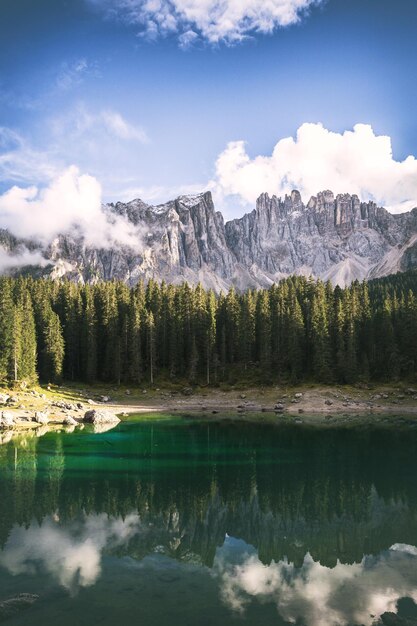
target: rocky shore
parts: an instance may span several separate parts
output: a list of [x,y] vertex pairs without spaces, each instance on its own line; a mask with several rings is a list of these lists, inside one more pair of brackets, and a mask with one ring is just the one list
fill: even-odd
[[281,386],[249,389],[183,388],[173,390],[155,389],[76,389],[64,386],[0,391],[0,441],[5,442],[16,432],[32,430],[39,434],[58,428],[69,432],[87,425],[95,432],[104,432],[118,424],[121,418],[140,413],[159,413],[193,415],[206,419],[221,418],[255,419],[264,418],[287,418],[297,423],[338,425],[370,422],[394,425],[406,424],[417,427],[417,389],[407,385],[395,386],[368,387],[364,385],[355,387],[289,387]]

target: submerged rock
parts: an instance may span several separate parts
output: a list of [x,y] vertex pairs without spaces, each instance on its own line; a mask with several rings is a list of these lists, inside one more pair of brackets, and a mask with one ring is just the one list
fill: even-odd
[[113,413],[107,410],[93,409],[86,412],[83,419],[84,422],[93,424],[97,425],[104,424],[116,424],[120,422],[120,419]]
[[17,614],[21,611],[30,608],[39,598],[37,594],[21,593],[21,594],[6,600],[0,602],[0,621],[3,621],[7,619],[11,618]]

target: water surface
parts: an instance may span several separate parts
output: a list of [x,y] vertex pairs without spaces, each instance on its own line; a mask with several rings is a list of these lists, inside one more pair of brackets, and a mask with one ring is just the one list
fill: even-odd
[[87,430],[18,437],[0,446],[0,622],[1,602],[23,592],[40,596],[35,603],[9,617],[6,623],[36,626],[59,623],[63,626],[90,624],[193,625],[263,625],[296,624],[300,626],[367,625],[382,623],[380,616],[389,611],[417,624],[417,434],[409,430],[307,428],[303,426],[247,423],[221,420],[216,422],[170,419],[132,420],[99,435]]

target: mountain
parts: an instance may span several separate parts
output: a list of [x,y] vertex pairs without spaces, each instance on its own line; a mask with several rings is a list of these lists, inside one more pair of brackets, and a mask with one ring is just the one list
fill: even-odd
[[353,281],[376,277],[417,267],[417,208],[397,216],[371,202],[361,202],[356,195],[340,194],[335,197],[331,191],[320,192],[305,205],[298,190],[282,199],[264,193],[258,198],[255,209],[241,218],[224,223],[223,215],[215,209],[210,192],[189,196],[182,196],[165,204],[152,206],[140,200],[106,205],[104,209],[112,219],[125,218],[136,230],[136,244],[100,249],[86,245],[84,236],[60,235],[47,247],[31,242],[19,241],[6,231],[0,231],[0,245],[12,253],[24,245],[32,251],[39,250],[49,264],[42,270],[43,274],[87,282],[118,279],[134,284],[140,279],[154,279],[175,283],[186,281],[193,283],[200,281],[205,287],[219,291],[233,284],[239,289],[266,286],[290,274],[312,275],[345,287]]

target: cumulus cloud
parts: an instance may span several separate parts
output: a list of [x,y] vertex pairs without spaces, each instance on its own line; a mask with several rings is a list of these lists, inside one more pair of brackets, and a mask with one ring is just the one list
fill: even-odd
[[140,530],[140,522],[137,514],[131,514],[123,518],[110,518],[105,514],[87,516],[79,522],[74,522],[64,528],[51,518],[46,519],[41,526],[34,522],[28,528],[14,527],[0,556],[0,564],[14,575],[34,574],[43,569],[69,591],[74,592],[80,587],[87,587],[93,585],[101,574],[101,558],[104,550],[111,550],[127,544]]
[[288,193],[293,189],[298,189],[306,201],[319,191],[330,189],[336,193],[354,193],[364,200],[373,200],[394,212],[401,212],[417,206],[417,159],[412,155],[401,161],[396,161],[393,156],[391,137],[376,134],[370,125],[358,124],[343,133],[332,132],[319,123],[305,123],[297,130],[296,137],[287,137],[278,141],[270,156],[260,155],[252,158],[248,155],[244,141],[231,141],[217,159],[216,168],[216,179],[212,185],[220,196],[235,195],[244,203],[253,204],[262,191],[277,195]]
[[102,204],[101,186],[93,176],[83,175],[73,165],[57,177],[45,188],[15,186],[0,196],[0,226],[8,230],[16,236],[23,238],[35,238],[45,244],[49,243],[59,234],[77,234],[83,236],[87,244],[102,247],[109,247],[117,243],[136,246],[138,242],[138,234],[134,227],[128,220],[105,211]]
[[220,577],[223,601],[234,611],[242,614],[251,601],[274,602],[281,617],[287,623],[305,623],[311,626],[346,626],[353,623],[370,626],[386,611],[396,612],[398,599],[407,596],[417,602],[417,574],[415,554],[398,545],[376,557],[364,557],[360,563],[348,564],[339,563],[332,569],[314,561],[308,553],[300,569],[287,561],[273,562],[269,565],[264,565],[255,553],[244,555],[240,563],[233,565],[227,560],[227,546],[217,551],[215,567]]
[[142,33],[153,39],[173,32],[179,35],[181,44],[186,47],[200,37],[213,45],[221,41],[231,44],[238,42],[255,33],[269,34],[279,27],[285,27],[298,22],[312,6],[320,4],[325,0],[126,0],[86,0],[89,4],[97,7],[111,17],[116,17],[140,27]]

